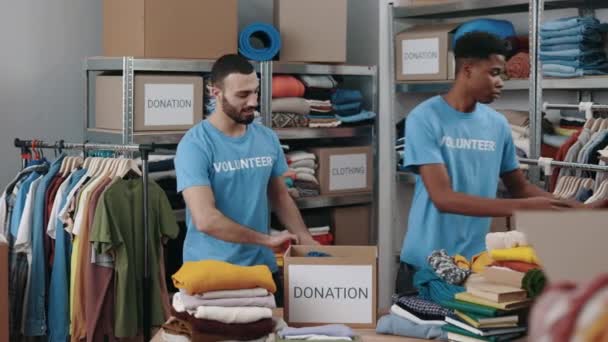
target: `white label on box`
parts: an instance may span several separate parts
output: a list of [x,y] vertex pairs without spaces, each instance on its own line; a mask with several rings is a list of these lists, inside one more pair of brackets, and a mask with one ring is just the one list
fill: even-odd
[[194,84],[145,84],[145,112],[144,125],[149,126],[174,125],[190,125],[194,124]]
[[402,71],[403,75],[420,74],[435,74],[439,72],[439,55],[439,38],[427,38],[423,39],[407,39],[402,41]]
[[329,162],[330,166],[329,170],[330,174],[329,183],[329,191],[359,189],[367,187],[367,154],[363,153],[361,154],[333,155],[329,156]]
[[368,324],[372,323],[373,297],[373,269],[371,265],[289,265],[289,282],[288,286],[289,296],[289,318],[290,322],[309,323],[351,323]]

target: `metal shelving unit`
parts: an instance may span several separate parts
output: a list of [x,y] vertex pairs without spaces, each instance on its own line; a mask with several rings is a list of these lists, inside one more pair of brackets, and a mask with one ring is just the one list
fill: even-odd
[[300,209],[309,209],[333,207],[353,205],[362,204],[369,204],[373,202],[373,195],[369,193],[362,193],[360,194],[352,194],[328,196],[308,197],[296,199],[296,203]]
[[280,139],[285,141],[290,140],[325,139],[350,138],[360,137],[363,138],[371,138],[373,135],[373,126],[365,125],[367,126],[346,127],[324,128],[326,129],[312,128],[288,128],[274,129]]

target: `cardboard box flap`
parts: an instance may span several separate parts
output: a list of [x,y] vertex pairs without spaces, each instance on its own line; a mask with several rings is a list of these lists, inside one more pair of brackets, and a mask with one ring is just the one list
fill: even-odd
[[608,241],[608,229],[605,228],[608,221],[608,211],[570,211],[566,212],[544,211],[535,212],[519,212],[515,214],[515,228],[526,235],[528,241],[534,248],[542,263],[543,268],[550,281],[554,282],[567,280],[577,282],[589,281],[602,273],[608,273],[608,252],[606,248],[606,241]]
[[457,28],[461,23],[440,23],[442,24],[437,24],[417,25],[410,28],[399,33],[398,35],[410,33],[434,33],[443,32],[447,33],[451,32]]
[[285,255],[286,258],[301,257],[305,257],[311,251],[323,252],[329,254],[333,257],[363,258],[370,259],[368,258],[377,259],[377,248],[374,246],[315,246],[293,245],[287,251]]

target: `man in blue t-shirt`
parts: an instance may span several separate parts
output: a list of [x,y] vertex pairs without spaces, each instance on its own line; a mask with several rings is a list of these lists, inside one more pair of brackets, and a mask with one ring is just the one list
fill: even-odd
[[[489,231],[491,217],[509,217],[518,209],[554,209],[572,206],[574,204],[558,201],[550,194],[529,183],[520,169],[509,125],[505,117],[486,105],[499,97],[503,83],[501,76],[505,66],[505,43],[490,33],[472,32],[460,38],[453,49],[456,59],[456,79],[452,87],[446,95],[432,97],[415,107],[407,117],[405,132],[406,139],[404,161],[404,167],[417,174],[412,206],[409,214],[408,229],[400,255],[401,264],[397,277],[397,293],[406,293],[415,291],[412,285],[412,274],[416,269],[428,266],[426,258],[435,250],[445,249],[449,255],[460,254],[468,258],[485,250],[485,236]],[[495,199],[499,180],[503,181],[514,199]]]
[[[295,204],[288,192],[282,175],[289,169],[277,136],[271,129],[258,124],[252,124],[258,102],[259,82],[253,66],[244,58],[238,55],[225,55],[216,61],[211,72],[212,92],[217,101],[217,109],[210,117],[188,131],[178,145],[175,161],[178,191],[182,192],[187,205],[187,233],[184,244],[183,261],[193,261],[212,259],[245,266],[267,265],[275,275],[278,269],[272,248],[279,247],[289,240],[302,244],[317,244],[309,233]],[[274,236],[269,236],[269,200],[276,215],[288,230]]]

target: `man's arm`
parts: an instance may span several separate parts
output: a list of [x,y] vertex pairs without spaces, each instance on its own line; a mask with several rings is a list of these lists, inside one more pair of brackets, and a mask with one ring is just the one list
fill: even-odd
[[545,197],[547,198],[556,199],[551,193],[547,192],[532,184],[526,179],[523,173],[520,169],[516,169],[506,173],[501,176],[501,177],[510,194],[515,198]]
[[213,193],[209,186],[196,186],[187,188],[183,191],[183,195],[191,214],[194,226],[200,231],[221,240],[236,243],[261,245],[271,248],[277,247],[289,240],[297,240],[297,236],[286,232],[275,236],[271,236],[260,233],[252,229],[237,223],[223,215],[216,207]]
[[288,231],[298,236],[299,243],[305,245],[318,245],[319,243],[313,239],[307,228],[297,207],[294,201],[289,194],[282,176],[278,176],[271,179],[268,190],[268,193],[273,210],[282,224],[286,227]]
[[492,199],[456,192],[452,190],[450,179],[447,170],[443,164],[426,164],[418,167],[421,177],[434,205],[442,212],[471,216],[486,217],[504,217],[511,216],[515,210],[530,209],[556,209],[565,205],[558,201],[543,197],[537,197],[522,199]]

